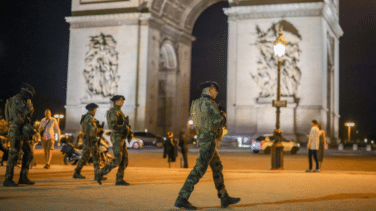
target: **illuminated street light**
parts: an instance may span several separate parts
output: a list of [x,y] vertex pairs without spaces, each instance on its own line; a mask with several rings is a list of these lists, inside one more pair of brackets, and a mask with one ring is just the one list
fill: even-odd
[[281,27],[279,31],[279,36],[274,43],[274,54],[277,58],[278,63],[278,67],[277,90],[277,99],[273,101],[273,106],[276,107],[276,128],[274,131],[274,142],[271,148],[271,170],[282,170],[283,168],[283,146],[281,142],[282,132],[280,128],[280,107],[286,107],[287,105],[287,101],[281,101],[280,98],[281,94],[280,92],[281,68],[282,62],[281,57],[286,54],[285,53],[287,43],[285,39],[283,37],[283,33]]
[[348,122],[344,124],[346,125],[345,126],[349,127],[348,128],[348,142],[350,142],[351,138],[351,127],[354,127],[355,125],[356,124],[352,122]]
[[57,119],[59,127],[60,129],[60,119],[63,119],[64,117],[64,115],[62,114],[56,114],[53,116]]

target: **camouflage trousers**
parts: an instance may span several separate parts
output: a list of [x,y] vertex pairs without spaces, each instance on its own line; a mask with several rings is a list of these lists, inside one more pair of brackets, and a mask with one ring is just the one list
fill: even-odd
[[100,175],[104,175],[108,174],[111,170],[117,167],[119,167],[118,169],[116,181],[118,182],[123,180],[124,176],[124,171],[128,165],[128,155],[127,148],[125,143],[125,139],[120,135],[114,134],[115,135],[111,135],[111,141],[113,145],[112,147],[114,155],[114,159],[102,168],[100,169],[99,173]]
[[205,174],[209,165],[212,169],[214,182],[216,188],[218,192],[218,197],[220,198],[226,194],[227,190],[225,189],[224,180],[222,172],[223,168],[216,146],[216,143],[213,137],[213,140],[199,140],[199,144],[200,150],[196,163],[192,171],[191,171],[179,193],[179,198],[188,199],[193,191],[194,187]]
[[21,170],[20,177],[27,177],[28,175],[30,164],[33,159],[33,155],[34,149],[32,142],[32,140],[25,140],[25,138],[22,134],[21,129],[17,127],[11,127],[9,130],[10,147],[5,176],[5,179],[12,180],[14,175],[14,168],[17,164],[18,158],[19,158],[19,154],[21,150],[23,151],[22,164]]
[[75,170],[76,172],[80,173],[84,165],[89,161],[90,157],[94,158],[93,159],[94,173],[96,174],[99,172],[100,168],[99,161],[100,163],[99,154],[99,149],[98,144],[96,141],[84,140],[82,155],[81,159],[79,161]]

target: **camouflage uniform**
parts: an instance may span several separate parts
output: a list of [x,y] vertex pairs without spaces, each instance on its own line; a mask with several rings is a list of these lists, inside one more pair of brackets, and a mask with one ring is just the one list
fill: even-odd
[[100,130],[97,125],[94,117],[94,113],[93,111],[89,111],[83,116],[83,120],[81,122],[82,130],[84,134],[83,143],[83,151],[82,156],[77,165],[75,172],[79,174],[84,165],[88,162],[91,154],[93,158],[94,173],[96,174],[98,173],[100,169],[99,164],[99,149],[97,135]]
[[128,165],[128,155],[127,148],[125,143],[125,139],[130,130],[129,127],[129,123],[128,119],[122,111],[120,106],[114,105],[107,113],[107,120],[109,128],[112,130],[110,138],[113,146],[112,147],[114,155],[114,159],[104,167],[100,169],[99,174],[101,176],[108,174],[113,168],[119,167],[118,170],[116,180],[116,184],[122,183],[124,176],[124,171]]
[[179,198],[188,200],[194,188],[194,185],[203,177],[209,165],[212,169],[215,186],[218,192],[218,197],[220,198],[226,195],[227,191],[225,188],[223,176],[222,172],[223,168],[216,146],[215,139],[221,129],[224,122],[225,122],[225,118],[221,116],[216,103],[213,101],[209,95],[202,94],[200,98],[192,102],[191,109],[191,114],[198,137],[197,137],[200,150],[196,163],[192,171],[191,171],[179,193]]
[[26,122],[30,117],[34,110],[33,105],[30,99],[28,100],[24,99],[21,95],[22,94],[18,94],[12,98],[12,103],[9,111],[9,120],[11,124],[9,131],[10,146],[10,150],[9,155],[5,177],[6,180],[12,180],[14,175],[14,168],[17,163],[18,158],[20,150],[24,152],[22,160],[22,164],[20,176],[20,180],[27,177],[29,170],[30,163],[33,159],[33,141],[28,137],[24,137],[22,133],[22,129]]

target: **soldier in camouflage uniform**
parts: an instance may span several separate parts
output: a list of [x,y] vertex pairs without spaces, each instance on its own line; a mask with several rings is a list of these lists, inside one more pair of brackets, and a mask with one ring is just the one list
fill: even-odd
[[239,202],[241,198],[233,198],[228,195],[225,186],[222,172],[223,168],[216,146],[215,138],[217,137],[226,121],[226,115],[224,112],[220,112],[217,105],[214,100],[218,93],[219,85],[215,82],[208,81],[200,84],[199,88],[203,90],[201,97],[198,99],[193,101],[191,107],[191,114],[196,131],[198,135],[197,139],[200,150],[196,163],[192,171],[191,171],[179,193],[178,197],[175,203],[175,207],[195,210],[197,208],[191,204],[188,200],[194,188],[194,186],[204,175],[209,165],[212,169],[215,186],[218,192],[218,196],[221,200],[221,206],[225,208],[231,204],[235,204]]
[[117,172],[116,181],[115,185],[120,185],[127,186],[130,184],[123,180],[124,176],[124,171],[128,165],[128,154],[125,139],[132,140],[132,133],[130,129],[128,117],[121,111],[121,107],[123,106],[125,98],[120,95],[115,95],[111,100],[114,104],[112,108],[107,112],[107,120],[109,128],[112,130],[111,135],[112,148],[114,153],[114,159],[100,170],[97,177],[97,183],[101,184],[102,177],[110,172],[113,168],[119,167]]
[[[97,137],[100,137],[103,132],[103,128],[98,128],[97,122],[94,117],[98,107],[98,104],[91,103],[86,106],[86,109],[89,111],[84,115],[82,116],[80,124],[81,124],[84,135],[83,142],[83,151],[82,156],[78,163],[72,178],[79,179],[83,179],[87,178],[80,174],[82,168],[88,161],[91,155],[93,158],[94,173],[97,175],[100,169],[99,164],[99,150],[98,141]],[[97,178],[94,179],[97,180]]]
[[17,163],[19,153],[21,149],[24,153],[23,155],[21,171],[19,180],[18,184],[24,184],[31,185],[36,184],[28,179],[28,175],[30,163],[33,158],[32,147],[32,140],[29,139],[35,132],[30,123],[31,123],[30,118],[34,110],[32,105],[31,99],[35,93],[34,89],[31,85],[27,84],[23,84],[20,94],[16,95],[7,101],[6,110],[5,114],[6,118],[10,123],[9,135],[10,141],[10,148],[9,157],[7,163],[5,178],[3,186],[9,187],[13,187],[18,186],[13,180],[14,172],[14,168]]

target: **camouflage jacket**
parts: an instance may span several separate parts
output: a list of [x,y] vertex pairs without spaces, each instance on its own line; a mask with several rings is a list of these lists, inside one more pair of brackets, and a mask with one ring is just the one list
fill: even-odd
[[8,112],[9,116],[9,122],[11,122],[12,126],[22,127],[26,122],[26,119],[30,117],[32,114],[34,110],[33,105],[30,99],[28,100],[23,99],[20,94],[18,94],[11,98],[9,103],[10,103]]
[[97,126],[96,121],[94,117],[94,113],[92,111],[88,111],[82,118],[83,118],[81,122],[82,131],[85,135],[84,134],[84,139],[90,138],[88,139],[95,141],[99,130]]
[[129,121],[127,116],[122,112],[120,106],[114,105],[107,113],[107,121],[109,128],[110,129],[114,132],[123,134],[127,129],[128,124],[129,126]]
[[198,135],[198,139],[206,139],[208,134],[213,134],[215,137],[221,129],[221,126],[225,118],[221,116],[217,105],[215,101],[211,99],[211,97],[203,93],[200,98],[193,101],[191,105],[190,112],[191,117],[192,115],[193,124],[195,128]]

